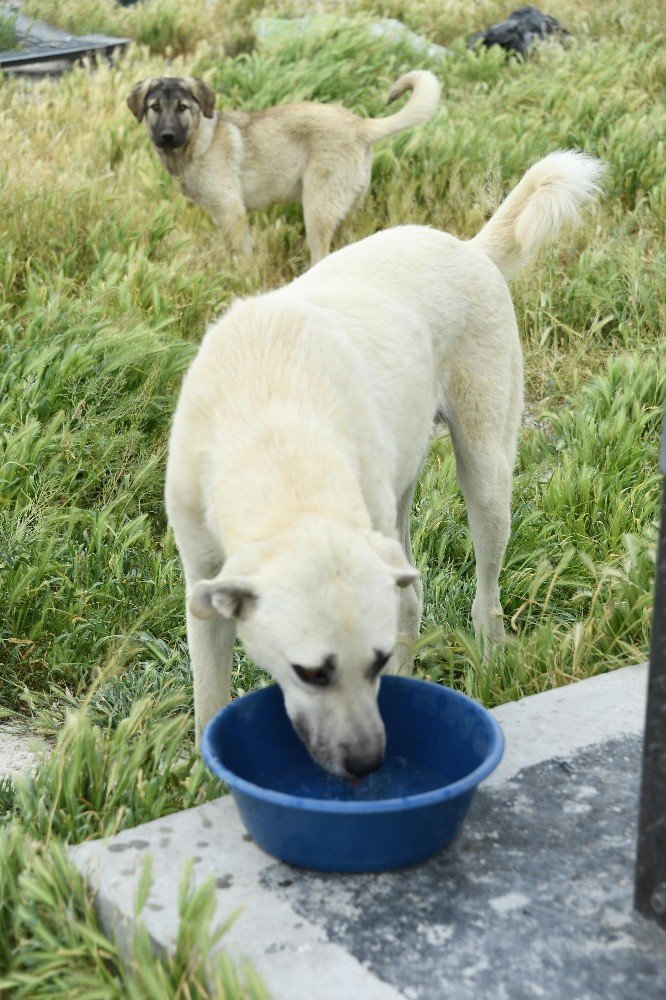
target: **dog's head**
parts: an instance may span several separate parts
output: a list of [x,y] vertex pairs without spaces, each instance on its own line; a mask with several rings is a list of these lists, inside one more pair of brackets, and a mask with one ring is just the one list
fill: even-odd
[[139,122],[145,118],[152,141],[157,148],[168,152],[183,148],[195,132],[201,116],[212,118],[214,113],[215,93],[203,81],[193,78],[152,78],[137,83],[127,97],[127,105]]
[[345,777],[366,775],[382,763],[386,737],[377,702],[379,678],[396,645],[399,601],[398,588],[412,583],[418,575],[397,542],[371,530],[356,530],[313,519],[292,528],[269,546],[259,542],[233,553],[216,579],[198,581],[188,599],[192,614],[204,618],[218,614],[236,620],[237,631],[251,657],[274,677],[282,689],[289,718],[313,758],[328,771]]

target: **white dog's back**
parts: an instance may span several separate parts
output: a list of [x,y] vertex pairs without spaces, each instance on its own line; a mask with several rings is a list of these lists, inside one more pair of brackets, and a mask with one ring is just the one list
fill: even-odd
[[[253,425],[269,407],[268,423],[273,423],[277,397],[299,414],[299,435],[306,435],[309,420],[320,428],[328,398],[333,410],[345,411],[346,429],[364,427],[362,467],[381,467],[396,496],[401,496],[417,474],[429,437],[434,412],[439,405],[455,420],[452,381],[458,386],[471,378],[484,378],[494,384],[498,413],[506,410],[511,389],[501,375],[507,364],[519,371],[520,351],[512,301],[505,281],[594,195],[602,165],[581,153],[553,153],[532,167],[476,237],[466,242],[432,228],[407,225],[384,231],[337,251],[283,289],[237,303],[207,335],[182,393],[187,398],[189,384],[195,383],[198,396],[217,400],[215,420],[210,407],[197,435],[199,444],[228,424],[218,409],[232,407],[236,427]],[[465,357],[462,366],[457,345],[465,341]],[[335,433],[344,434],[339,418]]]

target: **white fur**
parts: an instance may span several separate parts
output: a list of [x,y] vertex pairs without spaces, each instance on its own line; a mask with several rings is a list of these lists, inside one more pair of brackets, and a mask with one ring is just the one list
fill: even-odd
[[554,238],[562,226],[575,220],[582,206],[593,199],[599,192],[598,182],[605,169],[600,161],[581,152],[559,150],[548,155],[531,167],[483,229],[472,241],[483,248],[508,280],[520,269],[542,244]]
[[[467,242],[425,227],[407,226],[387,230],[337,252],[283,289],[238,302],[209,330],[183,384],[171,435],[166,488],[167,509],[184,566],[188,598],[188,635],[194,678],[197,733],[228,698],[234,636],[237,631],[250,655],[279,681],[289,714],[313,756],[328,770],[343,774],[375,765],[383,752],[384,733],[376,702],[377,680],[367,676],[377,651],[392,654],[388,670],[410,669],[409,647],[419,633],[421,585],[412,567],[408,527],[412,496],[438,406],[446,413],[476,554],[477,590],[472,609],[473,625],[491,642],[502,642],[503,630],[498,578],[509,533],[511,480],[522,401],[522,357],[513,307],[503,272],[509,273],[587,199],[599,165],[575,153],[558,153],[532,168],[477,238]],[[335,656],[332,681],[326,688],[304,684],[291,665],[315,669]]]

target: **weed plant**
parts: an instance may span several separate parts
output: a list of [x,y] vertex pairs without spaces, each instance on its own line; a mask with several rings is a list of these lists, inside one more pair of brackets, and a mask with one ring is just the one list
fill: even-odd
[[11,50],[17,47],[19,40],[18,34],[16,28],[16,17],[4,13],[0,15],[0,51],[4,51]]

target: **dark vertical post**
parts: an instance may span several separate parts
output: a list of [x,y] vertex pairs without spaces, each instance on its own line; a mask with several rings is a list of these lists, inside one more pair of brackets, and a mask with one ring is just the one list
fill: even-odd
[[[661,526],[658,546],[650,656],[648,691],[639,820],[634,903],[637,910],[666,929],[666,478],[662,480]],[[666,409],[662,428],[660,468],[662,476],[666,476]]]

